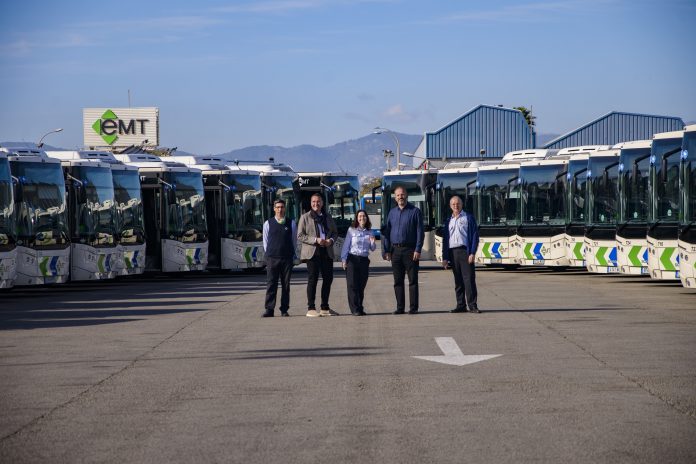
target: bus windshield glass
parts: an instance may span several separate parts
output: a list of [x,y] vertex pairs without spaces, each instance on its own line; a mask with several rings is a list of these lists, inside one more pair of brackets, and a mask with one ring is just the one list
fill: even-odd
[[683,178],[682,182],[683,188],[681,193],[682,195],[683,213],[682,224],[691,224],[696,222],[696,131],[685,132],[683,141],[682,160],[683,165],[682,168]]
[[79,181],[73,181],[76,195],[75,202],[74,218],[76,227],[73,232],[74,238],[77,242],[95,246],[106,246],[115,244],[116,224],[116,211],[114,203],[114,190],[110,167],[75,166],[72,171],[72,175]]
[[9,162],[7,158],[0,158],[0,248],[15,244],[15,231],[13,193],[12,179],[10,173]]
[[588,215],[590,224],[600,225],[609,224],[616,225],[618,218],[618,157],[614,156],[602,156],[598,157],[590,157],[588,168],[589,189],[588,196],[589,208]]
[[116,229],[119,236],[119,242],[123,244],[141,244],[145,243],[144,221],[139,174],[137,170],[124,170],[114,169],[112,173],[114,189],[114,195],[117,212],[117,225]]
[[447,217],[451,216],[452,212],[449,206],[449,201],[454,195],[458,196],[462,199],[464,211],[477,215],[474,207],[475,203],[475,191],[477,174],[475,170],[470,172],[450,173],[439,173],[437,177],[440,195],[438,195],[438,208],[437,219],[438,224],[443,224]]
[[293,183],[295,175],[276,175],[274,176],[263,176],[262,181],[265,193],[269,196],[263,204],[265,211],[264,219],[268,219],[274,216],[273,207],[273,201],[280,199],[284,200],[286,205],[286,219],[298,221],[300,212],[300,206],[296,192]]
[[345,234],[355,218],[356,211],[359,207],[359,182],[357,176],[323,176],[323,183],[331,188],[331,193],[334,200],[326,205],[326,210],[336,223],[339,235],[345,235]]
[[653,188],[651,193],[652,213],[651,222],[675,222],[679,220],[678,208],[680,195],[679,186],[679,170],[682,139],[682,138],[661,139],[653,140],[651,155],[653,159],[651,179]]
[[166,173],[165,179],[172,185],[173,191],[167,211],[167,227],[166,236],[174,236],[176,240],[183,242],[207,242],[207,228],[203,186],[201,172],[188,172],[174,171]]
[[636,149],[626,149],[621,151],[619,163],[620,170],[619,185],[619,193],[620,197],[619,206],[619,215],[618,220],[622,223],[643,223],[647,222],[648,216],[649,193],[648,186],[650,163],[650,148],[646,148]]
[[585,224],[585,207],[587,191],[587,169],[588,159],[570,160],[568,164],[568,173],[566,177],[568,181],[567,189],[569,209],[568,210],[568,224]]
[[17,196],[15,201],[17,224],[17,233],[18,245],[30,247],[58,247],[62,248],[69,243],[67,213],[65,197],[65,186],[62,169],[60,163],[44,163],[11,161],[12,171],[18,181]]
[[224,233],[227,237],[244,242],[256,242],[262,240],[263,220],[261,182],[259,175],[246,174],[240,175],[225,174],[221,181],[230,188],[225,190],[226,223]]
[[555,164],[553,165],[546,165],[524,166],[520,167],[520,176],[522,188],[522,223],[527,224],[565,225],[566,219],[565,197],[566,199],[565,185],[566,164]]
[[407,195],[407,201],[420,209],[423,217],[425,227],[433,226],[435,222],[435,208],[430,207],[435,203],[432,197],[433,189],[428,189],[430,181],[434,184],[436,177],[435,173],[429,173],[425,172],[421,174],[405,174],[384,176],[383,181],[383,185],[384,189],[382,194],[383,202],[381,224],[386,225],[388,215],[391,209],[397,206],[396,202],[393,196],[396,188],[401,187],[405,188]]
[[519,225],[518,212],[519,189],[517,181],[519,169],[515,168],[488,170],[480,170],[477,179],[477,189],[480,207],[480,225]]

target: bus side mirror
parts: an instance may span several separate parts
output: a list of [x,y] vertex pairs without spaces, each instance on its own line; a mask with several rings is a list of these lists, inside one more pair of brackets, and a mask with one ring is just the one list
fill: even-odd
[[632,175],[632,179],[635,184],[637,181],[639,171],[638,169],[638,165],[637,163],[633,163],[631,175]]
[[664,182],[663,183],[667,181],[667,169],[668,165],[666,156],[665,158],[664,156],[661,161],[660,176],[660,182]]

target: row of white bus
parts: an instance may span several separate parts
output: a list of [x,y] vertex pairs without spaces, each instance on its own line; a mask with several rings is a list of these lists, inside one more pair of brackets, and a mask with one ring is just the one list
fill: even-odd
[[[115,155],[105,151],[44,151],[34,145],[0,146],[0,288],[107,279],[156,271],[168,273],[213,270],[234,271],[263,268],[262,226],[264,221],[273,215],[273,201],[285,199],[289,217],[296,220],[309,206],[309,198],[314,191],[322,194],[328,209],[337,220],[340,235],[344,236],[357,208],[359,186],[357,176],[343,173],[297,173],[287,166],[272,162],[230,162],[220,158],[187,156],[159,157],[145,153]],[[342,238],[334,246],[342,246]]]
[[646,275],[659,280],[680,280],[685,287],[696,288],[696,124],[679,131],[657,134],[650,140],[631,141],[611,146],[590,146],[567,148],[560,150],[532,150],[508,153],[499,161],[453,163],[440,170],[417,170],[385,172],[382,188],[382,221],[393,205],[392,192],[398,186],[406,187],[409,199],[423,210],[426,224],[426,238],[422,259],[441,259],[441,225],[450,213],[449,200],[455,193],[464,199],[465,208],[476,216],[480,226],[480,244],[476,254],[476,263],[482,265],[572,267],[584,267],[590,272]]

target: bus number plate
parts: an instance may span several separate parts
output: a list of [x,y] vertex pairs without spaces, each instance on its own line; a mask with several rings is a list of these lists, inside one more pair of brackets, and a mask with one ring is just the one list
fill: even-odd
[[502,262],[502,258],[491,258],[490,261],[491,264],[501,264]]
[[533,262],[533,264],[538,265],[543,265],[545,264],[545,260],[543,259],[534,259]]

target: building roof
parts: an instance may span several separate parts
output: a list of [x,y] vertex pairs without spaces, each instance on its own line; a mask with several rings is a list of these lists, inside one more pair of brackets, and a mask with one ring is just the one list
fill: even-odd
[[591,121],[568,133],[548,142],[543,148],[563,148],[584,145],[611,145],[632,140],[650,139],[656,133],[683,129],[684,124],[681,118],[675,117],[613,111]]

